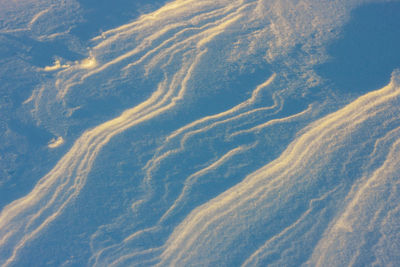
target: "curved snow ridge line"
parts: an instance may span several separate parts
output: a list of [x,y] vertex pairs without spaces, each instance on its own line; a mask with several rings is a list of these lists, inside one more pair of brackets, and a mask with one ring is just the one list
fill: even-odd
[[327,199],[336,191],[338,190],[339,186],[331,190],[319,197],[314,198],[309,201],[308,209],[294,222],[290,225],[278,233],[268,240],[252,254],[247,258],[241,266],[262,266],[263,264],[259,260],[266,257],[266,254],[273,254],[278,252],[282,247],[282,243],[291,243],[291,240],[287,240],[287,236],[293,234],[298,228],[302,228],[305,221],[314,219],[312,218],[314,211],[313,206],[319,204],[317,203]]
[[[399,100],[400,89],[392,80],[391,84],[380,90],[366,94],[342,109],[319,120],[311,125],[306,132],[291,144],[279,158],[250,175],[245,180],[206,204],[196,209],[176,228],[166,244],[166,248],[161,257],[160,266],[167,265],[189,265],[197,260],[206,264],[218,259],[218,255],[226,257],[227,250],[235,248],[240,240],[240,235],[256,225],[272,223],[271,219],[279,208],[285,207],[285,203],[290,203],[289,199],[295,195],[306,183],[308,188],[320,179],[321,172],[320,168],[333,159],[335,153],[342,153],[344,157],[348,151],[344,150],[343,146],[351,135],[363,131],[371,123],[376,123],[380,125],[382,121],[399,112],[396,104]],[[311,199],[319,197],[311,194],[298,202],[306,205]],[[333,174],[341,169],[329,171]],[[290,225],[298,220],[294,218]],[[263,230],[257,228],[260,235]],[[231,255],[235,255],[235,251],[231,251]],[[230,262],[227,257],[225,263]],[[356,143],[351,147],[357,147]],[[208,253],[212,250],[212,255]]]
[[[245,7],[241,7],[228,5],[229,6],[224,7],[205,13],[195,14],[191,17],[186,19],[181,17],[176,16],[177,22],[169,22],[167,23],[161,20],[156,22],[153,22],[149,25],[141,25],[141,27],[133,28],[131,32],[127,33],[125,32],[117,39],[103,41],[108,44],[111,43],[113,44],[125,39],[130,39],[134,37],[141,40],[140,44],[134,48],[136,49],[130,51],[126,54],[136,51],[141,52],[150,47],[156,46],[149,51],[154,51],[159,50],[167,44],[173,43],[179,40],[185,39],[184,33],[188,31],[200,32],[216,26],[218,22],[233,15],[238,13],[238,12]],[[96,45],[95,50],[98,50],[104,46],[102,41],[97,47]],[[148,31],[144,31],[143,27],[149,27]]]
[[[222,166],[228,165],[233,158],[237,158],[240,154],[256,147],[257,143],[254,144],[241,146],[233,149],[229,151],[214,162],[208,166],[188,176],[184,181],[184,186],[180,194],[172,204],[165,213],[160,215],[160,219],[157,224],[156,229],[159,231],[171,231],[163,229],[168,227],[168,219],[174,219],[174,216],[183,211],[183,206],[188,205],[190,196],[187,192],[198,182],[201,177],[215,171]],[[239,117],[256,109],[240,113],[241,110],[251,107],[257,101],[257,97],[260,92],[271,84],[277,75],[273,74],[267,81],[262,83],[255,88],[250,98],[227,111],[217,114],[200,119],[179,129],[171,135],[175,139],[180,139],[180,143],[189,135],[207,130],[210,126],[214,127],[219,123],[230,121],[234,118]],[[119,245],[115,245],[107,247],[96,253],[96,263],[100,258],[108,261],[108,257],[116,259],[115,266],[123,266],[129,262],[133,262],[135,257],[141,252],[129,252],[130,248],[135,243],[134,238],[141,234],[144,230],[139,230],[126,238],[125,240],[130,242],[124,242]],[[154,161],[147,171],[152,171],[152,167],[156,168],[159,163],[166,158],[182,151],[184,147],[179,148],[181,149],[170,150],[158,157],[155,162]],[[298,114],[277,120],[272,124],[286,123],[297,119],[304,116],[312,109],[310,105],[307,110],[303,111]],[[279,106],[278,97],[274,94],[274,103],[272,106],[261,108],[270,110]],[[151,188],[148,188],[149,195],[155,194]],[[196,128],[196,126],[203,126],[195,130],[189,131],[190,128]],[[154,227],[144,229],[151,232]],[[231,118],[225,119],[228,115],[235,115]],[[141,199],[141,205],[147,200]],[[108,255],[100,255],[107,251]],[[123,254],[122,251],[129,251]],[[213,119],[221,119],[216,121]],[[156,246],[151,249],[158,248]],[[138,262],[142,263],[142,259]],[[226,116],[219,116],[222,114]],[[181,134],[176,134],[178,132]]]
[[[228,27],[244,16],[240,13],[249,5],[242,6],[220,18],[215,21],[206,24],[198,28],[199,32],[188,36],[184,36],[182,40],[176,40],[174,39],[189,29],[184,27],[186,23],[168,24],[160,22],[153,22],[149,25],[144,25],[149,28],[149,36],[140,37],[141,42],[129,51],[121,53],[119,50],[115,58],[103,60],[102,56],[110,57],[110,51],[105,47],[101,46],[102,43],[113,44],[117,42],[124,42],[126,38],[133,38],[132,34],[136,34],[141,33],[140,29],[135,28],[133,33],[121,33],[122,36],[114,40],[107,39],[91,50],[91,56],[95,60],[102,62],[82,75],[74,75],[67,80],[67,83],[62,83],[58,85],[59,91],[56,98],[60,99],[64,98],[68,92],[73,86],[84,83],[85,80],[94,75],[103,72],[109,68],[127,60],[135,60],[129,63],[121,69],[127,71],[130,67],[139,65],[147,58],[153,55],[153,57],[147,65],[143,65],[146,71],[146,75],[154,69],[159,62],[166,58],[172,58],[176,53],[191,49],[199,50],[204,48],[205,45],[223,32]],[[179,26],[180,30],[171,37],[169,37],[165,40],[161,39],[165,35]],[[154,48],[151,46],[159,39],[162,43]],[[70,72],[60,72],[60,74],[65,74],[70,75]],[[163,47],[168,44],[172,45],[167,48]],[[233,8],[226,7],[229,12]],[[79,70],[79,66],[73,68]],[[137,59],[133,58],[136,56],[140,57]],[[145,53],[144,55],[140,56],[141,53]]]
[[[30,240],[37,236],[49,223],[53,221],[79,192],[84,185],[86,178],[97,155],[103,146],[107,144],[112,137],[131,127],[155,117],[175,106],[176,102],[181,100],[186,89],[186,84],[192,74],[193,70],[206,51],[201,51],[192,62],[186,62],[181,70],[173,76],[175,80],[181,80],[173,87],[165,80],[148,100],[133,108],[125,111],[118,117],[102,124],[84,133],[75,143],[71,149],[57,164],[54,169],[41,179],[32,191],[26,196],[7,205],[0,214],[0,237],[3,249],[13,247],[12,255],[2,256],[5,266],[9,265],[16,257],[19,250]],[[14,235],[9,235],[9,231],[14,231]]]
[[[190,129],[202,124],[207,123],[212,120],[218,120],[223,118],[229,115],[233,115],[239,112],[243,109],[248,107],[254,104],[257,100],[257,98],[261,91],[265,89],[272,84],[276,77],[276,73],[273,73],[268,79],[256,87],[253,91],[250,98],[243,102],[226,111],[217,114],[204,117],[186,125],[173,132],[173,133],[166,138],[166,142],[185,132]],[[268,109],[274,109],[279,105],[276,96],[277,92],[273,96],[273,100],[274,102],[272,106],[266,107],[262,107]]]
[[128,266],[153,266],[157,264],[157,260],[155,258],[161,253],[161,249],[159,248],[152,248],[138,252],[132,252],[130,251],[119,258],[111,262],[106,265],[104,263],[100,263],[96,262],[93,266],[110,266],[114,267],[121,266],[121,267]]
[[[381,229],[387,218],[393,213],[400,209],[400,205],[390,203],[399,203],[400,197],[398,189],[400,173],[400,128],[396,128],[396,133],[397,137],[391,146],[383,164],[365,179],[364,183],[350,194],[350,200],[347,204],[343,212],[335,221],[324,234],[315,250],[309,263],[317,266],[322,266],[327,262],[352,266],[365,255],[362,255],[362,247],[366,245],[368,241],[366,238],[367,234],[372,231],[382,234],[378,242],[385,242],[386,237]],[[387,248],[385,254],[394,254],[398,253],[399,246],[394,245]],[[379,255],[374,255],[375,261],[381,261],[381,265],[389,265],[390,261],[386,261]],[[399,220],[400,216],[396,215],[394,220]]]
[[192,174],[184,180],[184,185],[180,193],[174,202],[162,216],[158,223],[161,224],[179,210],[180,210],[185,203],[184,200],[190,197],[188,192],[193,185],[203,176],[217,169],[222,165],[227,163],[231,159],[235,156],[241,153],[246,151],[255,146],[254,144],[247,146],[240,146],[229,151],[223,155],[215,161],[206,167]]
[[271,120],[261,124],[253,127],[249,129],[242,130],[235,132],[230,135],[230,138],[240,135],[245,133],[258,132],[268,127],[270,127],[277,124],[291,122],[309,113],[313,110],[313,106],[311,103],[306,109],[298,113],[285,117]]
[[[155,232],[165,231],[162,226],[168,218],[182,208],[181,205],[185,205],[184,198],[187,197],[185,194],[187,190],[203,176],[216,170],[223,165],[228,163],[233,158],[250,149],[255,147],[256,143],[248,146],[239,146],[229,151],[209,165],[189,176],[185,181],[185,185],[181,193],[171,207],[163,215],[155,226],[138,231],[126,237],[122,243],[108,247],[103,248],[95,253],[91,258],[92,263],[94,261],[94,266],[124,266],[128,265],[132,262],[142,265],[146,262],[149,262],[149,265],[154,265],[158,262],[157,258],[162,252],[163,247],[156,247],[145,249],[147,250],[132,251],[129,243],[134,241],[134,239],[144,239],[141,236],[147,233],[152,234]],[[113,256],[110,263],[108,257],[104,257],[102,254],[109,250],[113,251],[114,258]],[[135,259],[142,256],[146,256],[145,261],[143,258]]]
[[[162,252],[160,248],[151,248],[144,250],[134,251],[130,251],[120,244],[117,244],[112,246],[106,247],[96,250],[96,253],[92,254],[89,260],[89,266],[116,266],[122,262],[123,264],[127,260],[131,260],[131,259],[145,255],[154,254],[158,255]],[[146,229],[141,230],[125,238],[121,243],[125,244],[129,243],[133,238],[139,238],[144,235],[153,231],[156,231],[160,229],[159,227],[151,227]],[[112,249],[114,249],[117,251],[113,254],[123,255],[114,259],[104,258],[103,254]],[[143,263],[143,259],[139,262]],[[153,261],[153,259],[150,260]]]
[[[281,24],[277,23],[272,26],[272,28],[276,34],[277,35],[281,34],[285,33],[286,28],[287,29],[291,29],[290,24],[284,24],[286,23]],[[278,8],[277,12],[273,12],[276,17],[279,17],[279,20],[284,20],[285,16],[289,14],[280,14],[283,10],[284,12],[285,3]],[[307,27],[311,26],[316,27],[320,27],[318,24],[319,20],[315,20],[311,21],[314,23],[305,23],[300,20],[301,23],[296,23],[302,27]],[[307,7],[307,4],[310,4],[310,8],[313,9],[313,5],[312,1],[301,1],[301,3],[300,4]],[[329,12],[325,15],[330,16],[328,17],[332,19],[332,17],[336,18],[336,13],[332,11],[333,17]],[[259,7],[263,6],[263,5],[267,6],[267,2],[265,1],[259,1]],[[163,157],[166,156],[166,157],[176,151],[172,150],[163,155]],[[279,41],[281,46],[284,47],[285,43],[282,42],[285,41],[281,39],[276,42],[278,42]],[[119,33],[118,37],[114,39],[117,40],[122,37],[123,37],[123,33]],[[337,4],[338,8],[335,9],[339,9],[346,5]],[[255,46],[264,40],[261,39],[261,41],[257,39]],[[314,19],[314,16],[308,15],[309,19]],[[339,16],[340,22],[338,23],[343,22],[343,18]],[[336,12],[340,15],[347,12],[340,12]],[[290,18],[297,17],[295,16],[290,14],[289,13]],[[262,15],[263,8],[260,8],[260,15],[261,13]],[[300,36],[304,33],[300,32],[299,34]],[[325,2],[322,2],[322,4],[326,4],[326,0]],[[269,5],[268,7],[265,7],[265,9],[269,9]],[[320,17],[324,18],[324,14]],[[144,61],[139,62],[143,64]],[[297,19],[295,22],[299,22]],[[329,32],[324,30],[323,32]],[[290,34],[286,35],[290,37]],[[290,39],[288,42],[291,43]],[[335,21],[335,26],[337,21]],[[332,5],[336,4],[332,2],[333,3]],[[327,9],[325,10],[329,10],[331,9]],[[329,24],[331,23],[327,23],[327,25]],[[266,13],[263,14],[264,16]],[[167,24],[170,23],[169,21]],[[145,33],[147,34],[146,30]],[[273,9],[272,6],[271,9]],[[282,32],[283,29],[283,33]]]
[[[229,27],[243,17],[242,11],[249,5],[239,7],[232,12],[217,20],[206,24],[200,27],[197,33],[184,36],[182,40],[174,40],[180,34],[187,31],[188,29],[184,28],[173,36],[163,41],[162,44],[152,49],[151,46],[155,41],[163,37],[163,35],[176,27],[175,25],[168,25],[160,24],[165,27],[154,33],[154,29],[149,33],[151,33],[150,37],[145,37],[141,43],[133,49],[109,61],[83,75],[78,81],[65,88],[60,95],[61,98],[65,96],[71,86],[82,83],[88,78],[105,70],[121,62],[129,59],[139,54],[139,53],[147,51],[145,54],[132,62],[129,62],[125,67],[121,68],[126,71],[132,66],[136,66],[140,64],[152,54],[154,58],[148,59],[150,62],[144,65],[145,75],[147,75],[161,62],[166,61],[167,66],[169,62],[168,58],[172,59],[176,53],[192,49],[198,50],[203,49],[206,44],[222,33]],[[102,50],[97,50],[95,49],[91,52],[96,55],[107,54]],[[163,47],[167,44],[171,44],[171,47]]]
[[[276,77],[276,74],[272,74],[268,79],[257,86],[253,91],[249,99],[224,112],[199,119],[173,132],[170,136],[166,138],[166,142],[171,142],[171,139],[178,139],[180,140],[188,138],[188,135],[204,131],[211,127],[215,127],[219,123],[230,121],[247,113],[251,113],[252,111],[269,110],[273,110],[280,106],[278,93],[273,93],[273,100],[274,102],[271,106],[247,110],[257,103],[259,95],[262,90],[266,90],[274,81]],[[190,176],[187,181],[192,184],[201,177],[227,163],[233,157],[254,147],[254,144],[249,146],[241,146],[234,149],[221,156],[218,160],[202,170]],[[106,260],[104,252],[115,250],[113,254],[117,253],[121,253],[121,250],[129,250],[128,242],[145,230],[140,230],[127,237],[122,244],[103,248],[95,253],[96,262],[98,262],[100,257],[101,259]],[[151,171],[153,167],[157,165],[164,159],[174,154],[179,153],[179,150],[170,150],[146,164],[148,171]],[[128,261],[132,260],[138,252],[135,253],[119,254],[122,255],[120,259],[116,260],[116,265],[120,264],[124,259]],[[177,200],[174,206],[170,208],[169,213],[180,206],[181,201]],[[185,188],[181,195],[182,200],[185,196]],[[166,219],[168,214],[167,213],[162,217],[161,221]],[[186,189],[190,187],[189,183],[185,187]],[[151,231],[152,228],[146,229],[146,231]],[[182,146],[180,150],[184,149]],[[144,200],[139,201],[143,202]]]
[[[367,170],[374,169],[374,164],[376,167],[378,163],[382,164],[382,156],[383,152],[381,151],[386,151],[391,144],[397,139],[400,132],[400,126],[399,126],[389,131],[383,136],[377,139],[374,145],[374,149],[371,153],[369,165],[368,163],[365,168]],[[394,121],[398,121],[398,118],[395,118]]]
[[[138,47],[142,52],[146,46],[150,46],[154,43],[155,47],[151,49],[142,56],[136,61],[127,65],[122,69],[126,70],[133,66],[137,65],[157,52],[162,49],[170,51],[175,47],[191,40],[195,39],[196,36],[207,35],[203,32],[209,31],[213,26],[217,26],[219,22],[225,20],[231,16],[238,13],[250,4],[240,7],[230,5],[218,8],[209,12],[197,14],[193,17],[183,22],[174,22],[174,23],[165,25],[165,27],[154,33],[144,38],[142,43]],[[159,45],[154,41],[156,41],[166,34],[171,34],[172,37],[164,39]],[[197,34],[192,34],[189,38],[185,38],[184,34],[190,32],[197,32]],[[133,51],[140,51],[135,49],[128,52],[134,54]],[[163,54],[168,54],[165,50]]]
[[218,36],[226,32],[233,27],[238,24],[239,21],[245,17],[242,11],[252,4],[248,4],[239,8],[230,14],[229,14],[217,21],[204,26],[209,26],[199,28],[199,32],[190,36],[179,41],[175,41],[170,47],[163,49],[161,53],[156,54],[153,58],[150,59],[148,63],[144,66],[147,76],[150,70],[155,68],[159,65],[163,66],[166,65],[161,63],[165,61],[170,62],[166,58],[171,57],[170,54],[173,55],[178,51],[184,49],[189,49],[191,48],[200,49],[204,47]]
[[30,29],[35,22],[42,16],[50,11],[52,7],[48,7],[50,8],[47,8],[37,13],[31,20],[28,24],[28,28]]
[[[151,13],[143,15],[135,21],[102,33],[102,34],[92,39],[94,41],[98,41],[104,38],[109,39],[106,41],[102,41],[94,48],[100,48],[105,46],[112,42],[116,41],[125,35],[131,35],[135,33],[146,33],[150,30],[154,29],[154,27],[163,27],[164,25],[181,25],[182,20],[195,23],[204,18],[215,12],[228,10],[229,11],[233,8],[241,5],[244,1],[201,1],[201,2],[192,0],[184,1],[177,0],[168,3],[159,9]],[[178,20],[178,24],[173,23]]]
[[[152,172],[161,161],[171,155],[175,154],[184,149],[185,141],[191,136],[205,131],[217,126],[217,125],[228,122],[247,115],[253,112],[273,110],[282,104],[278,100],[277,93],[273,93],[273,105],[266,107],[258,108],[245,112],[240,112],[244,109],[250,108],[256,102],[261,90],[263,90],[272,84],[276,76],[275,72],[264,82],[259,85],[254,89],[250,98],[228,110],[212,115],[201,118],[182,127],[174,131],[173,133],[166,137],[164,144],[155,152],[155,156],[149,161],[148,161],[144,167],[148,176],[150,177]],[[172,142],[177,139],[179,139],[179,148],[173,149],[169,149],[165,153],[163,150]]]

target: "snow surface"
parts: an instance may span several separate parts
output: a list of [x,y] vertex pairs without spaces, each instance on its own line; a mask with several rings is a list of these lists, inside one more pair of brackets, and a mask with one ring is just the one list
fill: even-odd
[[400,1],[356,0],[237,0],[113,1],[71,0],[67,1],[31,0],[12,1],[0,0],[0,248],[0,266],[400,266],[400,36]]

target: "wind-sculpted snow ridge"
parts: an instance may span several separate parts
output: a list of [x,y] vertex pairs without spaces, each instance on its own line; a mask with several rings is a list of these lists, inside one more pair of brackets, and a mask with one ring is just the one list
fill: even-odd
[[[367,193],[373,195],[370,186],[383,175],[387,175],[386,185],[391,185],[396,169],[396,138],[398,93],[395,73],[392,83],[385,88],[362,97],[343,109],[312,124],[283,152],[299,130],[322,114],[325,100],[316,103],[306,98],[299,104],[293,98],[306,95],[309,88],[318,85],[319,80],[312,68],[326,59],[324,48],[346,21],[351,10],[364,1],[273,1],[177,0],[128,24],[106,31],[91,40],[85,59],[75,61],[59,58],[37,71],[54,74],[52,79],[44,81],[23,104],[32,108],[32,114],[37,122],[56,136],[58,141],[48,144],[53,149],[70,144],[70,148],[51,171],[42,177],[30,193],[6,206],[0,213],[0,266],[17,265],[26,247],[44,235],[51,226],[57,226],[57,220],[82,191],[101,152],[119,135],[153,123],[155,130],[149,130],[157,145],[139,152],[146,160],[134,174],[141,186],[142,193],[123,200],[126,204],[110,224],[100,225],[90,238],[91,252],[89,264],[98,266],[165,265],[261,265],[264,261],[278,265],[295,265],[300,262],[318,262],[322,265],[338,254],[337,242],[356,251],[342,258],[343,262],[356,261],[367,247],[357,249],[350,234],[355,229],[365,232],[364,226],[350,216],[357,210],[362,218],[367,211],[363,203],[369,200]],[[52,14],[52,8],[32,11],[29,19],[6,31],[30,31],[45,14]],[[378,213],[371,225],[383,231],[390,231],[397,212],[395,208],[385,216]],[[387,249],[387,241],[384,233],[376,243],[377,251]],[[55,38],[58,33],[45,31],[38,32],[39,39]],[[232,74],[238,74],[252,81],[243,85]],[[354,177],[353,173],[356,168],[363,168],[363,177]],[[119,105],[102,107],[111,98]],[[265,67],[254,80],[252,74],[261,66]],[[81,136],[70,135],[70,129],[76,130]],[[205,101],[213,109],[201,108]],[[161,132],[157,132],[157,125],[165,126]],[[118,238],[107,238],[110,232]],[[346,209],[337,211],[345,203]],[[384,164],[380,159],[386,156]]]
[[[167,242],[159,262],[161,266],[173,265],[190,266],[200,263],[207,266],[214,265],[227,265],[262,266],[268,264],[279,266],[297,266],[302,263],[312,266],[346,266],[357,263],[364,265],[374,263],[392,265],[398,263],[396,242],[391,242],[398,227],[395,222],[399,219],[398,193],[399,173],[400,112],[398,108],[400,101],[400,85],[398,81],[400,73],[396,72],[390,84],[381,90],[369,93],[340,110],[317,121],[307,128],[300,137],[295,140],[279,158],[248,176],[245,180],[204,205],[194,210],[175,230]],[[385,162],[374,162],[383,157]],[[362,170],[358,175],[351,172]]]
[[[198,27],[193,27],[194,34],[185,37],[185,32],[191,30],[185,25],[174,24],[169,20],[186,19],[182,15],[189,10],[179,8],[180,14],[170,14],[170,10],[181,6],[180,2],[170,4],[155,13],[145,16],[132,25],[104,33],[105,39],[100,41],[92,50],[89,58],[83,61],[71,63],[69,67],[57,73],[55,83],[46,84],[34,92],[30,101],[34,104],[34,113],[38,120],[56,133],[60,118],[65,115],[66,97],[70,89],[77,85],[86,86],[85,82],[94,75],[100,73],[109,81],[114,81],[113,76],[110,80],[104,72],[117,64],[119,68],[129,68],[136,63],[147,72],[154,72],[156,68],[161,78],[148,99],[125,111],[119,116],[84,132],[68,152],[46,176],[41,179],[32,191],[25,197],[15,201],[4,208],[0,216],[1,264],[6,266],[12,263],[26,243],[34,239],[79,193],[84,184],[93,162],[101,149],[112,137],[135,125],[137,125],[173,108],[185,95],[188,83],[202,58],[207,51],[207,45],[243,16],[240,12],[255,3],[246,4],[235,2],[231,4],[210,2],[206,1],[190,12],[194,24],[202,24]],[[133,51],[128,51],[123,47],[117,47],[114,52],[109,46],[116,46],[120,43],[129,42],[139,38]],[[153,44],[161,39],[166,46],[160,52]],[[102,83],[102,79],[97,78],[96,84]],[[150,62],[142,63],[148,57]],[[129,59],[129,65],[123,59]],[[127,36],[127,41],[122,37]]]
[[[85,113],[92,104],[109,97],[118,99],[128,107],[145,100],[163,79],[168,79],[165,86],[177,86],[184,75],[178,76],[178,72],[189,68],[184,64],[190,64],[199,53],[207,52],[204,60],[209,61],[210,67],[214,67],[214,73],[207,69],[208,80],[218,83],[218,79],[229,79],[223,71],[235,67],[252,67],[256,64],[265,63],[278,64],[282,76],[285,67],[300,75],[290,81],[314,85],[319,81],[311,67],[325,61],[324,44],[337,35],[337,30],[346,20],[351,9],[359,4],[358,1],[342,3],[341,1],[301,1],[297,3],[277,1],[175,1],[152,13],[142,16],[133,22],[105,32],[93,39],[88,59],[84,61],[49,63],[48,69],[59,65],[63,70],[57,73],[56,81],[45,84],[36,91],[33,98],[36,119],[58,136],[65,133],[67,125],[82,123],[75,120],[74,113]],[[197,77],[192,78],[194,84],[200,84],[205,77],[196,72]],[[287,56],[297,44],[303,48],[295,53],[299,55]],[[119,96],[131,94],[128,98]],[[144,90],[149,87],[150,82],[151,90]],[[101,119],[109,119],[109,115]]]
[[[278,115],[282,108],[282,103],[279,103],[278,96],[273,97],[274,103],[270,106],[254,108],[260,90],[272,83],[276,75],[274,73],[267,81],[257,86],[249,99],[226,111],[210,116],[204,117],[178,129],[165,138],[165,143],[157,149],[152,159],[145,165],[143,170],[145,177],[143,184],[146,194],[144,198],[137,199],[127,213],[117,220],[116,224],[100,229],[93,237],[92,247],[97,249],[93,259],[95,265],[113,264],[120,265],[128,264],[137,256],[144,256],[157,250],[150,248],[146,251],[136,251],[137,242],[141,242],[145,237],[154,235],[161,239],[165,239],[170,233],[173,226],[193,208],[200,203],[204,202],[226,189],[241,177],[243,171],[247,171],[252,164],[252,160],[240,164],[236,170],[232,165],[238,162],[241,157],[248,158],[254,153],[268,145],[265,140],[245,141],[235,140],[230,132],[240,135],[243,130],[235,130],[250,125],[260,120],[255,115],[262,115],[263,120]],[[277,125],[285,125],[292,123],[288,128],[295,128],[296,121],[309,121],[308,116],[311,110],[311,106],[296,114],[282,118],[269,120],[270,125],[262,124],[248,129],[248,133],[260,132],[264,133],[270,130],[268,126]],[[101,246],[102,236],[111,229],[117,232],[122,231],[127,232],[132,231],[121,243],[106,247]],[[178,160],[181,165],[189,165],[187,167],[171,173],[167,166],[175,165]],[[138,230],[133,227],[148,219],[152,221],[156,218],[156,222],[152,222],[144,229]],[[213,186],[215,191],[212,195],[204,194],[204,185]],[[215,151],[212,147],[208,147],[210,142],[217,147],[221,147],[220,151]],[[230,174],[215,180],[215,176],[226,172]],[[193,150],[203,154],[200,158],[192,155]],[[189,166],[194,157],[197,161],[195,166]],[[152,206],[153,213],[147,213],[147,206]],[[239,174],[236,179],[228,178],[235,173]],[[132,221],[132,211],[139,219]],[[142,246],[156,245],[153,243],[145,242]],[[194,142],[198,143],[200,147],[192,144]],[[252,123],[246,122],[250,119]],[[220,133],[225,131],[229,133]]]

